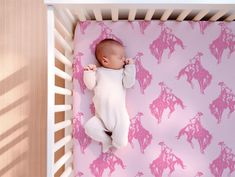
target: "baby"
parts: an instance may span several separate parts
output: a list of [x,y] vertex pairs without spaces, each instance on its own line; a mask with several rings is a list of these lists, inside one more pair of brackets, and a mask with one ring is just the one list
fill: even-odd
[[106,39],[97,44],[95,54],[97,60],[101,66],[97,68],[95,64],[91,64],[85,67],[84,68],[84,82],[87,88],[94,91],[94,95],[93,100],[95,108],[95,116],[91,118],[86,122],[85,127],[85,131],[88,136],[97,141],[101,142],[103,146],[102,151],[107,152],[109,148],[113,146],[117,148],[120,148],[127,145],[128,141],[128,136],[130,121],[126,108],[125,98],[126,88],[131,88],[135,83],[135,79],[136,71],[134,61],[130,58],[126,58],[125,53],[124,46],[120,43],[112,39]]

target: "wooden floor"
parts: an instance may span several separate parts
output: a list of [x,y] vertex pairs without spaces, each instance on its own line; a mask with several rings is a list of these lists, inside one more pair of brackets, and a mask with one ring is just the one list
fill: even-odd
[[47,56],[46,51],[47,47],[46,40],[46,8],[43,3],[43,0],[0,0],[0,177],[46,177],[46,121],[47,77]]

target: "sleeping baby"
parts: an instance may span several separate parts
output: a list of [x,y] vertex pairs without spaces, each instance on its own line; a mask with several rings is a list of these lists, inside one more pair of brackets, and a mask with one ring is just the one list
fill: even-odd
[[113,146],[119,148],[126,146],[128,142],[128,135],[130,122],[128,114],[126,109],[125,96],[126,92],[126,88],[131,88],[135,83],[135,79],[136,71],[134,61],[130,58],[126,58],[125,53],[124,46],[120,43],[112,39],[106,39],[97,44],[95,54],[97,60],[102,67],[97,67],[93,64],[84,67],[84,82],[87,88],[94,91],[93,101],[95,108],[95,116],[91,118],[86,122],[85,127],[85,133],[93,139],[102,143],[102,152],[108,152],[109,148]]

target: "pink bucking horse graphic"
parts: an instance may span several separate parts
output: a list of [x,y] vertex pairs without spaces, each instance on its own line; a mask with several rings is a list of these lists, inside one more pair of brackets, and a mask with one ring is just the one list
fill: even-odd
[[198,171],[194,177],[199,177],[204,175],[202,172]]
[[194,147],[192,141],[193,138],[198,141],[200,148],[201,153],[204,153],[205,150],[211,142],[212,136],[209,132],[209,131],[204,128],[201,123],[201,120],[200,120],[203,114],[204,113],[198,112],[195,117],[191,119],[189,124],[188,124],[183,128],[182,128],[178,134],[177,138],[178,140],[181,136],[185,134],[187,136],[187,140],[190,144],[193,149]]
[[134,57],[136,68],[136,79],[138,82],[140,86],[141,93],[144,94],[145,89],[150,85],[152,80],[152,76],[149,71],[144,68],[142,62],[141,63],[141,58],[143,55],[143,53],[142,52],[138,52],[138,54]]
[[209,106],[211,112],[215,117],[217,119],[217,123],[220,123],[222,118],[222,113],[223,115],[224,110],[228,108],[229,110],[228,117],[228,119],[233,112],[234,112],[235,108],[235,95],[230,88],[226,86],[224,82],[219,82],[218,84],[221,88],[220,95],[214,100],[212,102]]
[[84,94],[84,89],[85,91],[86,87],[83,81],[83,77],[84,73],[83,67],[81,63],[81,59],[83,55],[83,53],[79,52],[74,56],[73,71],[73,78],[77,79],[80,87],[81,92]]
[[164,25],[164,23],[161,23],[161,32],[158,38],[151,43],[149,47],[152,54],[157,60],[158,64],[161,63],[161,60],[164,50],[169,49],[168,58],[170,58],[172,53],[175,51],[175,46],[176,44],[180,46],[183,50],[185,47],[183,44],[182,40],[177,37],[172,33],[172,29],[171,29]]
[[152,140],[152,136],[147,129],[144,128],[141,123],[141,118],[143,115],[144,114],[139,112],[135,117],[131,119],[131,122],[129,130],[128,140],[132,147],[133,149],[134,147],[132,140],[133,142],[133,139],[136,139],[138,142],[139,143],[141,152],[144,153],[144,150],[150,145]]
[[146,29],[151,23],[151,21],[147,21],[143,20],[138,22],[139,24],[140,30],[143,35],[144,33],[144,32]]
[[191,60],[190,58],[190,63],[182,69],[180,71],[177,77],[177,79],[180,79],[181,76],[186,75],[187,79],[187,82],[192,86],[190,87],[194,88],[192,81],[192,79],[194,79],[198,81],[201,93],[204,94],[205,89],[210,85],[212,79],[212,75],[202,66],[201,61],[201,56],[204,55],[200,52],[198,52],[196,56],[194,56]]
[[105,169],[109,169],[109,174],[108,176],[110,177],[111,175],[115,170],[115,165],[120,165],[124,170],[125,168],[125,166],[122,160],[116,156],[113,152],[109,151],[105,153],[101,153],[99,157],[90,164],[90,169],[92,173],[95,177],[102,177]]
[[156,177],[162,177],[164,172],[168,167],[170,171],[169,170],[168,176],[170,176],[175,170],[175,166],[176,164],[181,166],[182,169],[186,168],[185,167],[182,160],[173,153],[171,148],[168,147],[164,142],[160,142],[159,144],[161,147],[161,151],[159,156],[154,160],[152,162],[150,165],[150,169],[152,174]]
[[85,149],[87,148],[90,143],[91,145],[91,138],[86,135],[85,130],[82,125],[81,122],[81,118],[83,117],[83,113],[79,112],[78,112],[74,118],[73,121],[73,138],[74,136],[75,140],[77,140],[80,145],[81,152],[84,153]]
[[151,103],[149,107],[151,112],[153,115],[158,121],[159,124],[161,121],[164,110],[168,108],[170,109],[170,111],[168,115],[168,117],[169,119],[172,113],[173,113],[175,109],[175,105],[180,105],[183,110],[185,107],[183,104],[182,100],[180,99],[172,93],[172,89],[166,86],[164,82],[160,82],[159,85],[161,87],[161,91],[159,97],[158,97]]
[[140,171],[138,172],[137,173],[134,177],[140,177],[144,175],[144,173]]
[[228,176],[231,176],[235,169],[235,154],[232,153],[232,149],[226,146],[224,142],[220,142],[218,143],[221,147],[220,151],[220,155],[214,160],[212,162],[209,166],[210,170],[214,177],[222,177],[224,170],[229,169],[229,173]]
[[91,52],[94,53],[95,53],[95,49],[97,44],[101,41],[105,39],[113,39],[121,43],[123,43],[118,37],[113,34],[112,35],[112,30],[102,22],[99,23],[99,24],[101,27],[101,33],[97,39],[93,41],[91,45],[90,46]]
[[82,22],[83,21],[79,22],[80,26],[80,30],[82,34],[86,34],[85,33],[86,28],[92,23],[90,21],[86,21]]
[[235,35],[231,32],[233,31],[224,24],[226,23],[220,23],[221,29],[220,35],[210,44],[209,48],[212,54],[216,59],[217,60],[217,64],[219,64],[221,63],[222,55],[225,49],[229,48],[229,53],[227,58],[230,58],[231,54],[235,51]]

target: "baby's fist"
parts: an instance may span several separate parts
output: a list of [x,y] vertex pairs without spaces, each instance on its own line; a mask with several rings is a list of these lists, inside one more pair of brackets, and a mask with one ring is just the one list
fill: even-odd
[[96,65],[92,64],[90,64],[84,67],[84,71],[96,71],[97,69]]
[[134,64],[134,60],[132,58],[128,58],[125,60],[125,64]]

